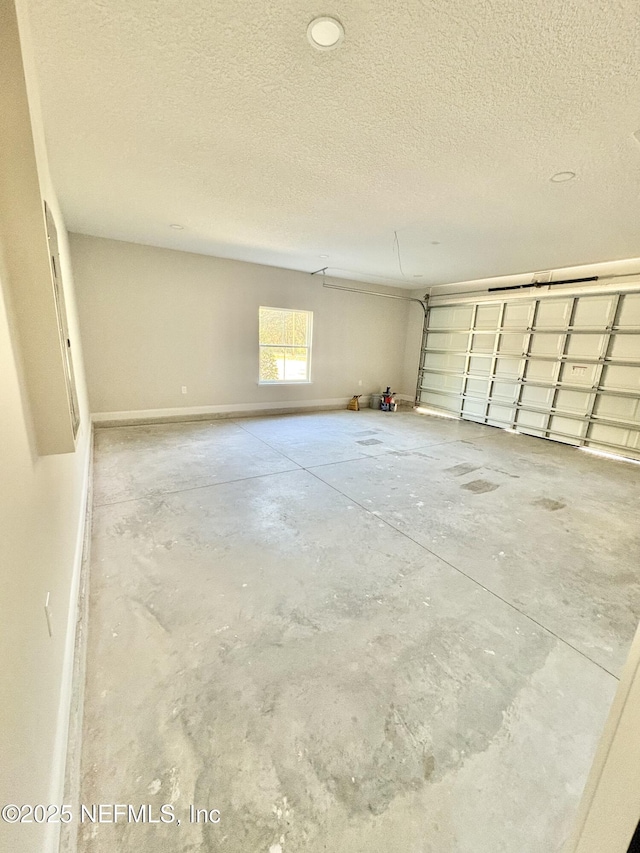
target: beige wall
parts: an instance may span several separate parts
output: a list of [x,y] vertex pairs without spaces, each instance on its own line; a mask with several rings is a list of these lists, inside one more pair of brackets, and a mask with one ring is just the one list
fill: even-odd
[[[25,327],[15,321],[15,295],[23,296],[16,274],[15,256],[10,267],[7,263],[6,231],[0,229],[0,540],[0,696],[0,803],[61,803],[68,722],[75,621],[75,601],[81,553],[90,428],[84,386],[81,354],[76,346],[76,375],[81,405],[82,420],[75,452],[42,456],[37,454],[36,421],[40,415],[29,402],[33,397],[24,367],[26,352],[34,343],[25,339]],[[0,219],[14,218],[14,233],[21,235],[22,225],[30,231],[42,210],[42,196],[49,201],[59,229],[61,259],[70,318],[70,333],[79,344],[68,250],[64,226],[50,181],[41,131],[32,113],[37,169],[32,151],[12,149],[21,160],[19,172],[28,176],[30,194],[37,176],[40,188],[27,222],[16,216],[16,210],[5,206],[6,195],[0,193]],[[57,826],[0,824],[0,850],[15,853],[46,853],[57,849]],[[3,58],[3,84],[21,74],[13,2],[0,0],[0,48]],[[48,631],[44,609],[46,593],[50,594],[52,637]],[[3,121],[29,121],[25,114],[11,111],[3,116]],[[5,178],[10,146],[4,145],[1,181]],[[3,143],[17,135],[3,134]],[[20,300],[22,310],[28,309],[25,300]],[[8,68],[8,56],[16,57]]]
[[[376,391],[390,383],[397,392],[403,391],[403,365],[408,311],[420,309],[406,302],[322,288],[321,276],[87,236],[71,235],[71,248],[76,279],[91,410],[96,413],[239,405],[311,404]],[[260,305],[313,310],[312,384],[295,386],[258,386],[258,309]],[[189,392],[181,394],[183,384]]]

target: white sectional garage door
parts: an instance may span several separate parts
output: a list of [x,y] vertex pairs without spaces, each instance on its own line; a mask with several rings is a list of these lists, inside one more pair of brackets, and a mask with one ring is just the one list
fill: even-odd
[[453,414],[467,419],[576,445],[582,445],[640,459],[640,292],[550,296],[446,304],[436,302],[428,309],[419,373],[418,404]]

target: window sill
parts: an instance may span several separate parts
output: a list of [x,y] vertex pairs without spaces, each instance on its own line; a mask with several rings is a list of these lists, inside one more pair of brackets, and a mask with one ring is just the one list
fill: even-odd
[[260,381],[260,380],[256,383],[260,386],[279,386],[286,385],[290,386],[301,385],[310,385],[314,383],[310,380],[305,380],[297,381],[293,380],[285,381]]

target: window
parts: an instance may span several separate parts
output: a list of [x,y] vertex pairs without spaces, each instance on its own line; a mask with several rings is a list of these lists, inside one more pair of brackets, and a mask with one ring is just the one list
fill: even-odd
[[264,384],[273,383],[297,383],[310,381],[312,313],[308,311],[259,307],[259,382]]

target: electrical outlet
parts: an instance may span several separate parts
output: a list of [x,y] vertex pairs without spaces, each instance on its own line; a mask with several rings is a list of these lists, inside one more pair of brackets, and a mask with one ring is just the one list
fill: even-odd
[[181,392],[183,395],[187,394],[187,386],[183,385],[181,388]]
[[363,385],[363,381],[361,378],[358,383],[359,386],[361,387]]

